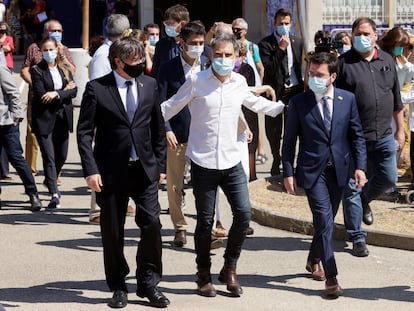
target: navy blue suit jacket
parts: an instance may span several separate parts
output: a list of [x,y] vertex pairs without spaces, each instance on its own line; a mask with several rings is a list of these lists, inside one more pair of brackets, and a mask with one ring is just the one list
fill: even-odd
[[[182,64],[181,57],[177,56],[161,66],[158,76],[158,86],[160,97],[160,101],[162,102],[173,96],[186,80]],[[166,131],[173,131],[179,143],[186,143],[188,139],[191,116],[187,105],[181,111],[167,122],[166,123]],[[207,68],[209,64],[209,59],[205,56],[201,54],[200,61],[201,71]]]
[[174,40],[176,39],[169,37],[164,37],[157,42],[155,49],[153,60],[153,64],[151,74],[154,78],[158,79],[159,71],[162,64],[170,60],[179,55],[182,49],[179,43]]
[[[331,152],[335,167],[338,186],[343,186],[348,182],[350,161],[354,160],[356,169],[366,170],[366,146],[355,98],[353,94],[342,89],[334,88],[334,94],[331,133],[330,138],[325,128],[322,117],[313,92],[309,91],[297,95],[290,99],[282,150],[283,172],[284,177],[295,176],[298,186],[308,189],[312,187],[327,165]],[[296,171],[293,166],[295,157],[296,142],[299,136],[299,148]]]

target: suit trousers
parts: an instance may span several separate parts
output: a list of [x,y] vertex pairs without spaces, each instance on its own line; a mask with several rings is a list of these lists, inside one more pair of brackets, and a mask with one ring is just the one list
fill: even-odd
[[336,276],[337,274],[337,270],[336,263],[333,251],[333,237],[334,217],[337,212],[344,188],[337,185],[335,169],[334,166],[328,166],[323,172],[316,181],[314,185],[309,189],[305,189],[307,197],[312,213],[313,217],[314,233],[308,257],[308,261],[315,263],[322,261],[323,268],[327,277]]
[[57,179],[66,160],[68,152],[69,136],[69,132],[68,127],[65,121],[57,117],[54,128],[52,133],[45,135],[36,134],[42,156],[44,173],[45,175],[45,182],[51,195],[57,193],[58,193],[57,183]]
[[158,185],[156,181],[150,181],[147,176],[139,160],[128,165],[128,175],[122,182],[123,187],[119,186],[119,181],[112,183],[103,177],[103,184],[102,191],[96,194],[97,203],[101,209],[101,220],[100,224],[103,248],[105,273],[107,284],[111,291],[120,290],[127,290],[125,280],[130,270],[123,252],[124,246],[124,228],[128,201],[131,197],[136,205],[136,212],[135,221],[141,232],[141,236],[136,256],[136,273],[137,283],[140,290],[157,285],[161,279],[162,271],[162,264],[161,259],[162,251],[160,213],[160,207],[158,199]]
[[185,169],[186,162],[186,158],[185,154],[187,147],[187,143],[182,144],[178,144],[176,150],[172,150],[171,148],[167,148],[167,190],[169,206],[169,211],[172,222],[176,231],[179,230],[187,230],[188,225],[185,218],[181,205],[183,193],[183,181]]
[[[27,120],[26,139],[25,154],[25,158],[28,163],[32,173],[34,176],[37,172],[37,156],[39,148],[39,146],[35,135],[32,130],[32,107],[31,100],[29,100],[27,107]],[[31,92],[30,91],[28,96],[32,96]]]

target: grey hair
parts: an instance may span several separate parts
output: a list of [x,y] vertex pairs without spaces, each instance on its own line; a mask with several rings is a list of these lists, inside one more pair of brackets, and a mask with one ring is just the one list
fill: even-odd
[[60,25],[62,28],[62,25],[58,20],[52,19],[44,23],[44,31],[46,32],[50,31],[49,30],[50,23],[56,23]]
[[223,42],[227,43],[231,43],[233,45],[236,56],[239,51],[239,46],[235,37],[233,34],[223,33],[221,33],[214,37],[214,38],[211,43],[211,46],[213,50],[214,50],[217,44]]
[[121,36],[124,31],[130,28],[130,24],[127,16],[122,14],[112,14],[108,17],[107,21],[106,30],[108,36],[111,37],[117,37]]
[[247,30],[248,29],[248,25],[247,21],[243,18],[235,18],[237,19],[233,20],[232,25],[233,27],[236,24],[238,24],[242,26],[243,28]]
[[137,58],[145,56],[145,52],[143,44],[137,39],[133,37],[128,36],[118,39],[111,44],[109,51],[109,59],[112,69],[116,69],[117,67],[115,62],[115,58],[119,58],[123,63],[127,60],[133,60]]

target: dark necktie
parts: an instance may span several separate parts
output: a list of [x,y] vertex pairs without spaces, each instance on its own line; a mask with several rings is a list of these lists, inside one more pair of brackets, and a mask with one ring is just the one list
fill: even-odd
[[[132,81],[126,81],[125,83],[127,87],[126,102],[126,109],[129,120],[132,123],[135,113],[137,109],[137,102],[134,97],[132,90]],[[138,159],[136,152],[134,144],[131,149],[130,155],[130,159],[133,161],[137,160],[137,157]]]
[[287,50],[285,50],[285,54],[282,60],[283,64],[284,74],[284,82],[285,86],[290,86],[290,75],[288,61],[288,57]]
[[327,96],[323,96],[325,97],[322,97],[323,108],[324,122],[325,127],[328,133],[329,136],[330,134],[331,128],[331,124],[332,118],[331,113],[329,109],[328,102],[329,97]]

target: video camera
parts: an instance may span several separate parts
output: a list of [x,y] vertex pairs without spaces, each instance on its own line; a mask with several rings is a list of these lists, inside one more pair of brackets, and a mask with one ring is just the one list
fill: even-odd
[[320,43],[315,46],[315,53],[323,52],[327,52],[329,53],[333,51],[337,51],[338,49],[343,47],[343,43],[342,40],[335,40],[332,38],[321,38],[320,41]]

